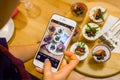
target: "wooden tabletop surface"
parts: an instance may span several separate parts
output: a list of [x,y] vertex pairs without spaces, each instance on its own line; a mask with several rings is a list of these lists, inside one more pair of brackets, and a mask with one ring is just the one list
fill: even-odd
[[[33,3],[39,8],[40,14],[39,16],[35,18],[31,17],[27,14],[27,12],[24,7],[23,4],[20,4],[18,7],[19,11],[20,11],[18,15],[13,19],[15,24],[15,31],[13,36],[9,42],[9,46],[16,46],[20,45],[24,46],[25,45],[29,45],[34,44],[40,42],[44,33],[50,18],[53,13],[57,13],[65,16],[70,10],[71,3],[72,4],[76,2],[80,2],[79,1],[86,3],[93,2],[97,1],[95,2],[103,1],[103,2],[111,4],[115,6],[116,7],[120,8],[120,4],[119,6],[120,1],[118,0],[112,0],[114,1],[110,0],[56,0],[58,1],[54,0],[33,0]],[[106,78],[99,79],[97,78],[93,78],[79,73],[75,71],[73,71],[70,75],[68,79],[69,80],[120,80],[120,74],[117,74],[113,76]],[[31,61],[27,61],[29,62],[24,64],[27,66],[30,66],[28,67],[27,68],[28,72],[39,78],[41,78],[42,75],[35,72],[33,65],[31,64],[32,60],[29,60]],[[30,71],[28,70],[32,69],[34,70]],[[117,15],[116,13],[115,16]]]

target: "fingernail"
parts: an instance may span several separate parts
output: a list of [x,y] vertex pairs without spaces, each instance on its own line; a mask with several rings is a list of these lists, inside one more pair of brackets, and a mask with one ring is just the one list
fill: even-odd
[[45,58],[45,62],[49,61],[48,57],[46,60]]

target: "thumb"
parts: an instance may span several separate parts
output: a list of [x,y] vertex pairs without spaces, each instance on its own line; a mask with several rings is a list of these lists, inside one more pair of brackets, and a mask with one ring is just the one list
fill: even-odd
[[[44,76],[52,76],[51,75],[52,72],[51,71],[51,64],[49,60],[50,59],[45,59],[44,66]],[[48,77],[48,78],[49,78],[50,77]]]

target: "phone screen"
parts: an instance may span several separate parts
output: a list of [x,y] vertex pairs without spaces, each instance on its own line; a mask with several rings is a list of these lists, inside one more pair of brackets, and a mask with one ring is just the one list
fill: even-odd
[[55,19],[51,19],[50,24],[49,22],[48,27],[44,36],[40,45],[39,51],[38,52],[35,58],[40,61],[43,62],[45,62],[43,61],[47,58],[51,61],[52,67],[57,68],[63,56],[63,52],[66,48],[68,44],[68,41],[69,43],[73,30],[74,32],[74,27],[70,25],[64,23],[56,20]]

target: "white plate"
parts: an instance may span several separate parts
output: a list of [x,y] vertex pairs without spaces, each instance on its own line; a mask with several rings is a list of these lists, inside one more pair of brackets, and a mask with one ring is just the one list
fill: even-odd
[[14,32],[14,23],[12,19],[10,19],[4,27],[0,29],[0,37],[6,38],[6,39],[8,42],[11,38]]
[[[85,52],[82,56],[81,54],[81,56],[76,54],[76,55],[79,60],[83,60],[86,59],[89,53],[89,49],[87,45],[85,44],[84,48],[85,47],[86,54]],[[81,42],[77,42],[73,44],[70,49],[70,52],[75,53],[75,50],[80,43],[81,45]]]
[[92,54],[99,50],[104,50],[106,54],[106,55],[103,60],[100,59],[99,61],[96,56],[94,56],[92,57],[96,60],[94,61],[100,62],[104,62],[108,60],[110,58],[111,54],[110,49],[106,46],[102,45],[98,45],[94,47],[92,51]]
[[[89,15],[90,19],[91,19],[95,22],[103,22],[103,20],[101,18],[97,20],[94,18],[94,13],[95,13],[97,9],[101,9],[101,10],[103,13],[106,9],[100,6],[96,6],[94,7],[90,10]],[[105,20],[107,16],[107,11],[103,16],[104,20]]]
[[82,32],[82,33],[85,38],[86,39],[92,41],[96,40],[97,38],[98,40],[98,36],[99,37],[101,33],[100,32],[100,28],[99,25],[95,24],[97,23],[88,23],[88,26],[89,24],[92,28],[95,27],[99,27],[97,30],[99,30],[95,33],[97,34],[93,37],[88,37],[86,33],[85,33],[87,28],[88,28],[87,24],[83,27]]

